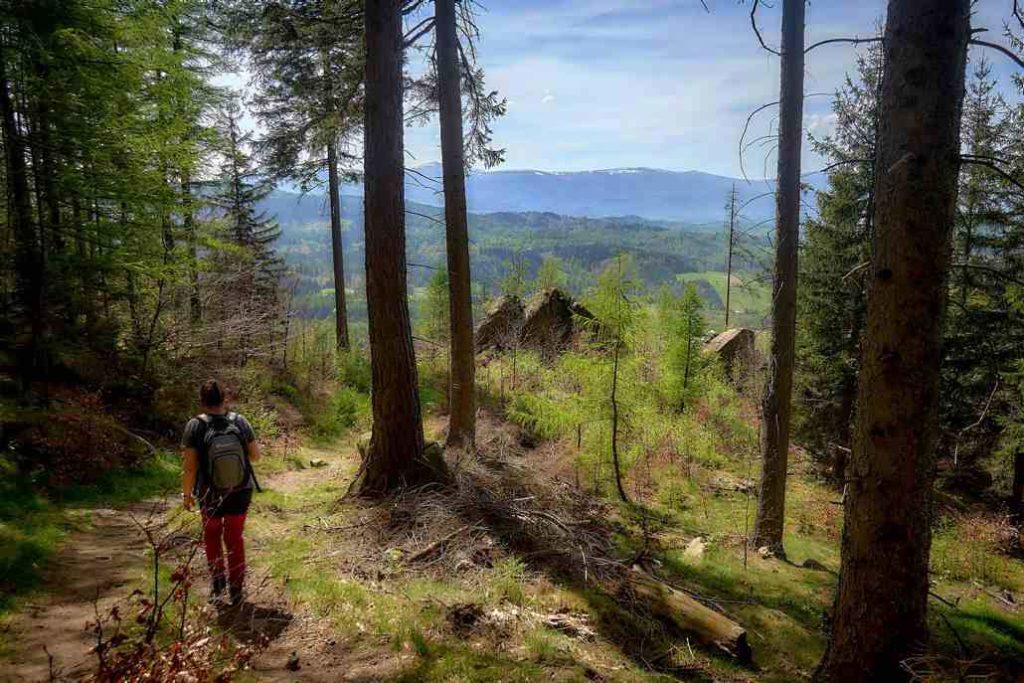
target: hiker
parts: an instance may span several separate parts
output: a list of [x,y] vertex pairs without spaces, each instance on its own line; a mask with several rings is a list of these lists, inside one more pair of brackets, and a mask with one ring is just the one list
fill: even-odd
[[[260,459],[260,450],[252,428],[244,417],[226,409],[226,396],[216,380],[211,379],[202,384],[200,391],[201,413],[186,424],[181,444],[183,460],[182,489],[183,507],[190,511],[197,499],[202,517],[204,545],[212,581],[211,600],[221,601],[227,587],[229,604],[238,605],[242,600],[246,565],[243,535],[244,524],[254,488],[259,488],[251,463]],[[225,567],[225,547],[227,559]]]

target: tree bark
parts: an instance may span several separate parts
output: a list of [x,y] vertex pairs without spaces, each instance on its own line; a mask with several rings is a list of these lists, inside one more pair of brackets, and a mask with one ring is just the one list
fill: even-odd
[[773,290],[772,337],[769,373],[762,406],[763,439],[762,448],[762,468],[757,515],[752,540],[754,547],[767,547],[778,556],[784,556],[783,538],[793,376],[795,350],[797,261],[800,213],[800,185],[804,72],[804,32],[805,0],[785,0],[783,7],[781,57],[780,114],[776,206],[776,248]]
[[377,496],[430,478],[422,458],[424,443],[417,374],[408,309],[404,198],[402,0],[366,0],[364,6],[366,59],[365,70],[365,141],[364,145],[365,207],[365,263],[372,378],[372,436],[355,489],[362,495]]
[[619,358],[621,341],[614,339],[615,348],[613,354],[613,373],[610,399],[612,411],[612,424],[611,443],[612,461],[617,492],[622,502],[626,503],[630,502],[625,490],[622,477],[618,446],[619,418],[619,410],[617,392],[618,386]]
[[455,6],[455,0],[435,0],[436,39],[440,103],[440,120],[446,223],[447,263],[449,279],[450,349],[451,382],[449,396],[450,416],[447,444],[454,447],[472,447],[475,440],[475,356],[467,211],[460,74]]
[[339,350],[347,350],[351,347],[347,322],[347,313],[341,224],[342,218],[336,142],[332,136],[327,143],[329,198],[331,218],[331,235],[336,314],[336,343]]
[[1011,510],[1018,518],[1024,516],[1024,449],[1023,449],[1014,454],[1013,475],[1010,504]]
[[840,576],[829,646],[818,672],[819,679],[833,681],[905,680],[899,662],[924,646],[927,635],[926,617],[932,495],[938,427],[938,401],[941,348],[956,201],[965,64],[970,27],[970,0],[889,0],[884,47],[885,55],[875,186],[875,216],[866,328],[858,393],[852,462],[847,493]]
[[198,246],[198,237],[196,228],[194,204],[191,183],[191,174],[186,171],[182,177],[181,182],[183,226],[187,243],[189,263],[190,292],[189,297],[189,311],[190,321],[194,324],[200,323],[202,316],[202,308],[199,281]]

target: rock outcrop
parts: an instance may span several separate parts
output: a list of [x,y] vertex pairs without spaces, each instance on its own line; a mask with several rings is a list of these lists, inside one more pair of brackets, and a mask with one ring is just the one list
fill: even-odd
[[736,328],[720,333],[705,345],[705,350],[719,358],[728,377],[733,380],[739,379],[745,371],[753,366],[755,359],[755,334],[753,330],[746,328]]
[[502,296],[490,306],[476,332],[476,347],[478,352],[489,349],[505,350],[518,345],[522,332],[525,315],[525,311],[522,301],[516,296]]
[[593,316],[585,308],[559,289],[548,289],[535,295],[526,307],[523,329],[523,346],[549,357],[563,352],[570,348],[576,333],[580,326],[577,316],[593,320]]
[[580,327],[579,318],[593,319],[593,315],[570,296],[558,289],[549,289],[538,293],[525,305],[515,296],[501,296],[490,308],[477,330],[476,343],[478,352],[490,349],[501,351],[515,347],[537,351],[548,358],[570,349]]

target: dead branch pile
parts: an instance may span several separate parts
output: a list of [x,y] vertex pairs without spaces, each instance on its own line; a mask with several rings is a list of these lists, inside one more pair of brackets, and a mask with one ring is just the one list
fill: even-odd
[[601,591],[622,606],[659,623],[665,631],[693,636],[711,647],[723,649],[744,661],[751,656],[744,629],[684,591],[666,584],[637,562],[623,558],[615,549],[611,507],[563,480],[541,481],[510,429],[501,426],[483,431],[478,456],[451,463],[453,484],[445,488],[426,488],[404,492],[383,504],[360,505],[357,522],[342,525],[345,549],[330,553],[355,576],[379,581],[388,575],[406,572],[433,572],[443,576],[486,568],[508,553],[520,557],[531,570],[542,572],[554,581]]

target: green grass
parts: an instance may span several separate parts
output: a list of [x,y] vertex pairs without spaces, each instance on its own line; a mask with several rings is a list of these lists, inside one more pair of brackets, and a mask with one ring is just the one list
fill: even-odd
[[[760,328],[771,303],[770,289],[763,282],[751,280],[751,275],[744,273],[734,273],[734,277],[739,279],[739,283],[734,279],[730,294],[730,307],[732,311],[730,318],[730,326],[742,325],[747,327]],[[706,280],[718,293],[724,306],[726,295],[726,273],[717,271],[683,273],[676,276],[679,282],[685,283]],[[705,315],[714,329],[721,329],[724,324],[724,310],[705,309]]]

